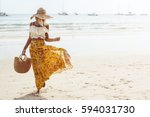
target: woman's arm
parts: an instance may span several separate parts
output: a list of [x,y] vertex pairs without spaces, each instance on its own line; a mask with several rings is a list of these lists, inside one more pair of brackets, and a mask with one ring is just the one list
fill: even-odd
[[[29,36],[27,41],[22,51],[22,55],[25,55],[26,51],[26,50],[31,42],[31,39],[30,34],[29,32]],[[34,22],[32,22],[31,21],[30,26],[34,25]]]
[[60,37],[53,38],[49,38],[49,36],[47,32],[46,35],[45,41],[49,42],[60,41]]
[[[49,42],[60,41],[60,37],[52,38],[50,38],[48,33],[46,33],[45,36],[46,36],[45,41]],[[49,31],[49,25],[46,25],[46,27]]]
[[31,40],[30,35],[22,51],[22,55],[25,55],[26,51],[26,50],[31,42]]

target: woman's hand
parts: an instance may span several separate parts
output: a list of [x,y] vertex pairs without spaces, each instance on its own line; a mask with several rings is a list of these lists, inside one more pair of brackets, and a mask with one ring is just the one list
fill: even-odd
[[56,41],[60,41],[60,37],[57,37],[53,39]]

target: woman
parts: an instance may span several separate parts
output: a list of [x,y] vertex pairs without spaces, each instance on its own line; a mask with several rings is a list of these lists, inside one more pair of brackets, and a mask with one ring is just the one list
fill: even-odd
[[36,94],[39,94],[42,87],[45,87],[45,81],[48,80],[51,75],[57,72],[60,72],[67,69],[72,67],[70,60],[70,57],[66,50],[62,48],[58,48],[53,46],[45,45],[45,41],[49,42],[58,41],[60,40],[60,37],[52,38],[50,38],[48,33],[49,29],[49,25],[45,23],[45,20],[51,18],[51,17],[47,15],[45,10],[43,8],[39,8],[37,11],[37,13],[30,18],[35,18],[35,22],[31,22],[29,32],[29,37],[22,51],[22,55],[25,55],[26,51],[26,50],[30,44],[30,48],[31,61],[34,73],[37,90]]

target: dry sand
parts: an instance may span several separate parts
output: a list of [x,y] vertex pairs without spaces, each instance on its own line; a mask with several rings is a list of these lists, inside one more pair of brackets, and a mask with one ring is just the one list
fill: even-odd
[[108,100],[150,100],[150,56],[146,55],[136,56],[125,56],[121,55],[113,56],[103,56],[96,57],[92,56],[88,57],[84,56],[78,56],[72,57],[72,61],[74,68],[70,70],[62,72],[61,74],[56,74],[52,75],[50,79],[46,83],[46,87],[42,89],[40,96],[34,96],[32,93],[36,90],[35,86],[33,72],[31,68],[28,73],[24,74],[19,74],[14,71],[13,66],[13,58],[5,60],[0,60],[0,90],[1,88],[0,99],[5,101],[6,99],[11,100],[15,99],[28,100],[37,100],[35,99],[42,100],[55,100],[59,99],[66,100],[74,99],[81,100],[91,99]]

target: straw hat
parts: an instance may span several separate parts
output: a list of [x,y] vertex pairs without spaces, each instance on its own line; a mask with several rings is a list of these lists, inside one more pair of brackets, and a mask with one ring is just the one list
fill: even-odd
[[46,10],[42,8],[40,8],[36,11],[38,12],[32,16],[31,15],[31,19],[35,17],[39,18],[40,19],[47,19],[52,18],[52,17],[46,14]]

